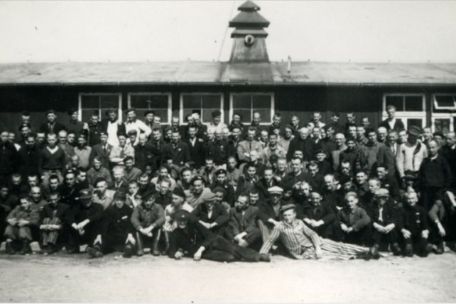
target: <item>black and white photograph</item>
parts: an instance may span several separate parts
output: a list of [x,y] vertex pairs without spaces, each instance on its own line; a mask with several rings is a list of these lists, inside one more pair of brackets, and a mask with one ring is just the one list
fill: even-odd
[[130,0],[0,0],[0,302],[9,303],[349,303],[456,303],[456,1],[394,0]]

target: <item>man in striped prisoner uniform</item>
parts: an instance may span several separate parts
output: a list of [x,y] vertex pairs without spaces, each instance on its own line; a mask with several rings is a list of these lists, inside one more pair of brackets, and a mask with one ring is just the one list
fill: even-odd
[[292,257],[296,259],[330,258],[341,259],[350,259],[364,256],[369,252],[367,248],[360,246],[337,242],[327,239],[319,237],[318,234],[306,226],[302,220],[296,218],[296,207],[293,203],[282,206],[281,211],[284,219],[275,226],[268,240],[263,245],[260,251],[261,254],[267,254],[277,239],[281,241]]

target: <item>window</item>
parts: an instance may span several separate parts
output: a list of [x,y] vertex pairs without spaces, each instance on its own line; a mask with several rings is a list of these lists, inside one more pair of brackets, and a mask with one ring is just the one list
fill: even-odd
[[454,131],[455,129],[454,123],[456,118],[456,94],[434,94],[432,97],[433,103],[432,124],[432,128],[433,132],[441,132],[445,134],[451,131]]
[[230,115],[230,120],[234,114],[240,114],[243,123],[250,123],[253,119],[253,113],[256,112],[260,113],[262,120],[262,124],[268,124],[272,122],[272,118],[274,114],[274,97],[272,93],[235,93],[231,94]]
[[456,109],[456,95],[444,94],[435,94],[434,96],[433,94],[433,99],[434,109],[437,110],[446,110],[455,111]]
[[79,105],[78,109],[79,113],[79,119],[85,122],[89,121],[91,117],[94,112],[98,113],[99,119],[103,119],[105,116],[105,111],[111,109],[117,109],[120,120],[122,116],[122,101],[120,93],[80,93],[79,96]]
[[385,94],[383,97],[383,119],[387,118],[386,110],[387,106],[392,105],[396,107],[396,117],[402,119],[406,128],[413,125],[423,128],[426,124],[425,94],[405,93],[404,94],[398,93],[399,94],[393,93],[395,94]]
[[223,109],[223,95],[220,93],[185,93],[181,94],[180,105],[180,118],[181,122],[186,123],[186,117],[190,114],[195,113],[199,113],[203,123],[208,123],[212,121],[212,112],[216,110],[221,111],[222,115],[222,122],[224,114]]
[[171,119],[172,114],[171,103],[172,105],[171,93],[128,93],[128,108],[135,108],[138,118],[143,118],[147,110],[151,110],[155,112],[156,115],[160,117],[162,123],[169,124]]

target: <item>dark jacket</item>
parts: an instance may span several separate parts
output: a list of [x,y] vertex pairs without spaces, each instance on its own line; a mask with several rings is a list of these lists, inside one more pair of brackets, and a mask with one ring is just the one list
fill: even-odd
[[202,246],[208,248],[212,242],[216,239],[216,235],[212,233],[194,219],[193,220],[189,220],[185,229],[179,228],[179,227],[172,232],[170,236],[170,247],[168,253],[169,257],[173,258],[177,251],[182,251],[185,256],[193,256],[196,251]]
[[94,158],[97,157],[101,160],[102,164],[102,167],[106,168],[110,168],[110,162],[109,158],[112,148],[112,146],[108,144],[107,143],[105,147],[104,148],[102,144],[97,144],[92,147],[92,148],[90,156],[90,163],[92,164]]
[[208,223],[217,223],[217,225],[213,231],[218,233],[219,232],[224,231],[229,220],[229,216],[225,208],[220,204],[216,203],[214,204],[211,217],[209,217],[207,205],[204,203],[200,204],[193,210],[192,215],[198,220]]
[[229,214],[229,218],[230,218],[228,226],[227,233],[231,239],[238,234],[243,232],[250,233],[258,229],[257,224],[258,214],[259,210],[258,207],[252,206],[248,206],[243,212],[239,211],[235,208],[231,208]]
[[[402,130],[405,130],[405,128],[404,124],[401,119],[397,118],[396,117],[395,125],[394,123],[393,130],[394,130],[398,132]],[[385,127],[388,131],[391,130],[391,128],[388,122],[388,118],[380,123],[379,127]]]
[[103,220],[101,232],[102,236],[106,236],[109,234],[109,239],[114,239],[121,242],[125,242],[126,236],[134,231],[134,229],[130,219],[133,211],[130,207],[125,204],[119,209],[115,204],[111,204],[104,212],[102,220]]
[[412,207],[406,203],[402,209],[401,220],[401,227],[411,232],[413,236],[417,236],[419,237],[422,231],[429,229],[428,222],[428,215],[424,208],[421,206],[416,205]]
[[447,188],[451,186],[452,182],[452,174],[448,163],[446,159],[440,155],[439,155],[434,159],[432,161],[430,157],[425,158],[422,163],[419,171],[420,183],[421,187],[426,187]]
[[19,160],[20,160],[19,155],[13,144],[12,144],[8,142],[4,143],[0,143],[0,176],[7,176],[11,174],[16,170]]
[[38,161],[37,161],[39,157],[40,151],[36,145],[30,146],[24,145],[19,151],[19,160],[20,158],[19,167],[19,173],[21,173],[24,177],[28,175],[37,174],[39,174]]
[[198,169],[202,166],[203,166],[207,148],[206,144],[203,139],[199,138],[196,138],[194,146],[188,138],[185,142],[187,145],[189,150],[190,160],[191,165],[195,168]]
[[174,164],[178,166],[183,166],[183,165],[191,160],[190,157],[189,149],[187,144],[183,142],[180,142],[176,144],[177,145],[171,143],[167,144],[163,147],[163,156],[166,158],[161,161],[165,161],[167,159],[172,159]]
[[144,144],[145,145],[138,144],[134,146],[135,154],[135,166],[144,172],[147,165],[148,166],[152,166],[153,169],[153,161],[154,157],[153,150],[152,146],[148,143]]
[[47,134],[52,133],[58,134],[61,130],[66,130],[66,127],[62,124],[58,122],[56,122],[52,125],[50,125],[46,122],[45,122],[43,123],[42,123],[39,129],[40,132],[43,132]]
[[295,151],[299,150],[303,152],[305,162],[306,161],[308,161],[314,158],[314,144],[309,137],[304,140],[299,137],[297,137],[292,140],[291,140],[287,154],[287,160],[290,161],[293,157]]

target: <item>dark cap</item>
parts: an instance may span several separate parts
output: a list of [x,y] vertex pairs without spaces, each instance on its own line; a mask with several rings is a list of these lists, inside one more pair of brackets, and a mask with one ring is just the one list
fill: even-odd
[[293,204],[289,203],[291,204],[286,204],[282,206],[281,206],[280,210],[282,213],[286,211],[291,209],[296,210],[296,206],[297,205]]
[[92,197],[92,193],[90,189],[83,189],[79,191],[79,199],[82,200],[87,199],[91,199]]
[[114,196],[114,201],[120,200],[125,201],[127,197],[125,192],[116,192]]
[[185,194],[181,187],[175,187],[175,188],[172,193],[172,194],[180,197],[185,198]]
[[225,169],[221,168],[219,168],[219,169],[215,171],[215,175],[223,174],[227,174],[227,171]]
[[221,111],[220,110],[216,110],[212,112],[212,117],[217,117],[221,116]]
[[187,222],[190,218],[190,213],[188,211],[184,210],[179,210],[174,214],[174,218],[176,221]]
[[416,126],[410,126],[408,129],[408,133],[411,135],[418,137],[422,134],[422,131],[420,127]]

